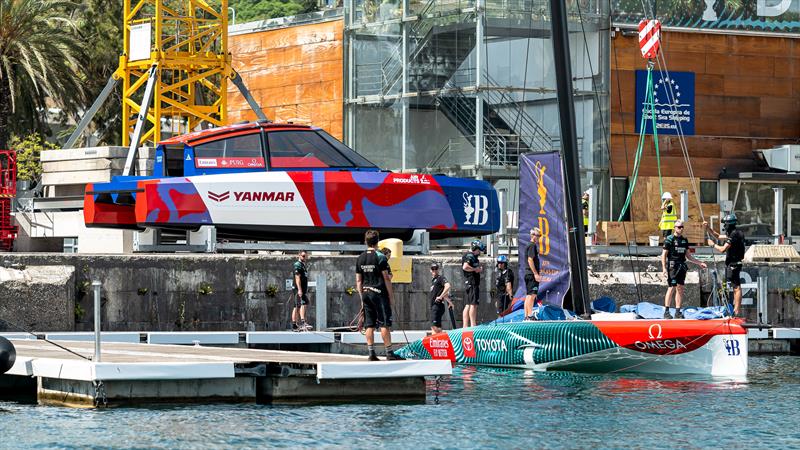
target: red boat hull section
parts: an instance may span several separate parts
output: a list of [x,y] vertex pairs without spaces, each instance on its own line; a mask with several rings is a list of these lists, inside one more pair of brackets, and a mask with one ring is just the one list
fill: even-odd
[[628,349],[645,353],[664,355],[668,354],[673,355],[690,352],[707,344],[712,337],[720,335],[741,335],[746,334],[746,330],[741,326],[741,322],[736,320],[724,321],[692,320],[639,320],[635,321],[597,321],[593,323],[602,333],[618,345]]
[[[137,222],[133,206],[120,204],[101,202],[96,202],[94,194],[85,194],[84,199],[84,220],[87,227],[102,227],[129,228],[138,229]],[[87,184],[86,188],[86,192],[93,192],[93,184]]]

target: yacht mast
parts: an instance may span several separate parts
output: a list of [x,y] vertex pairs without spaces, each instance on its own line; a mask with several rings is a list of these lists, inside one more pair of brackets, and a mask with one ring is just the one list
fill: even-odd
[[565,177],[565,187],[569,248],[571,271],[571,294],[573,310],[580,315],[590,312],[586,255],[582,212],[579,206],[580,188],[578,153],[576,134],[575,113],[570,57],[568,29],[565,0],[550,0],[552,37],[557,88],[561,137],[561,149],[564,163]]

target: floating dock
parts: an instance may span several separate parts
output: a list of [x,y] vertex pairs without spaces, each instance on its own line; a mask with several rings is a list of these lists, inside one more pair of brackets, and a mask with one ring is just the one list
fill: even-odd
[[[451,375],[452,368],[449,361],[391,361],[369,362],[364,356],[254,349],[110,342],[104,334],[100,362],[90,361],[95,349],[92,342],[73,340],[56,341],[79,355],[72,354],[45,341],[32,339],[11,339],[17,351],[16,362],[9,372],[0,376],[0,399],[8,397],[35,399],[40,404],[82,407],[113,406],[129,404],[203,402],[301,403],[375,401],[424,401],[426,394],[425,377]],[[117,335],[122,339],[133,340],[131,336]]]

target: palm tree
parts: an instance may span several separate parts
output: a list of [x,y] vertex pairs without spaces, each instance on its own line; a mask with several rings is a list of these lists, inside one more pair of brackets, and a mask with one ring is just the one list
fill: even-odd
[[12,131],[26,134],[32,130],[45,131],[48,106],[60,106],[67,114],[74,114],[80,104],[84,104],[84,91],[76,60],[82,51],[82,43],[75,31],[74,23],[68,13],[76,8],[74,3],[61,0],[0,0],[0,149],[6,148]]

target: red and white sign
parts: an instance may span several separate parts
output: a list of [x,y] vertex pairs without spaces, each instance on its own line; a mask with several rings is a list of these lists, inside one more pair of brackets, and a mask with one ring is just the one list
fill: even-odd
[[452,344],[447,333],[440,333],[423,338],[422,344],[431,356],[432,359],[450,360],[454,363],[456,359]]
[[654,19],[652,20],[643,19],[639,24],[639,45],[643,57],[647,59],[651,59],[656,57],[660,48],[660,21]]
[[233,157],[229,158],[205,158],[197,157],[195,161],[196,168],[265,168],[265,163],[264,158],[260,157],[246,158],[237,158]]
[[474,358],[477,356],[476,353],[474,333],[471,331],[466,331],[462,333],[461,342],[463,351],[465,358]]

